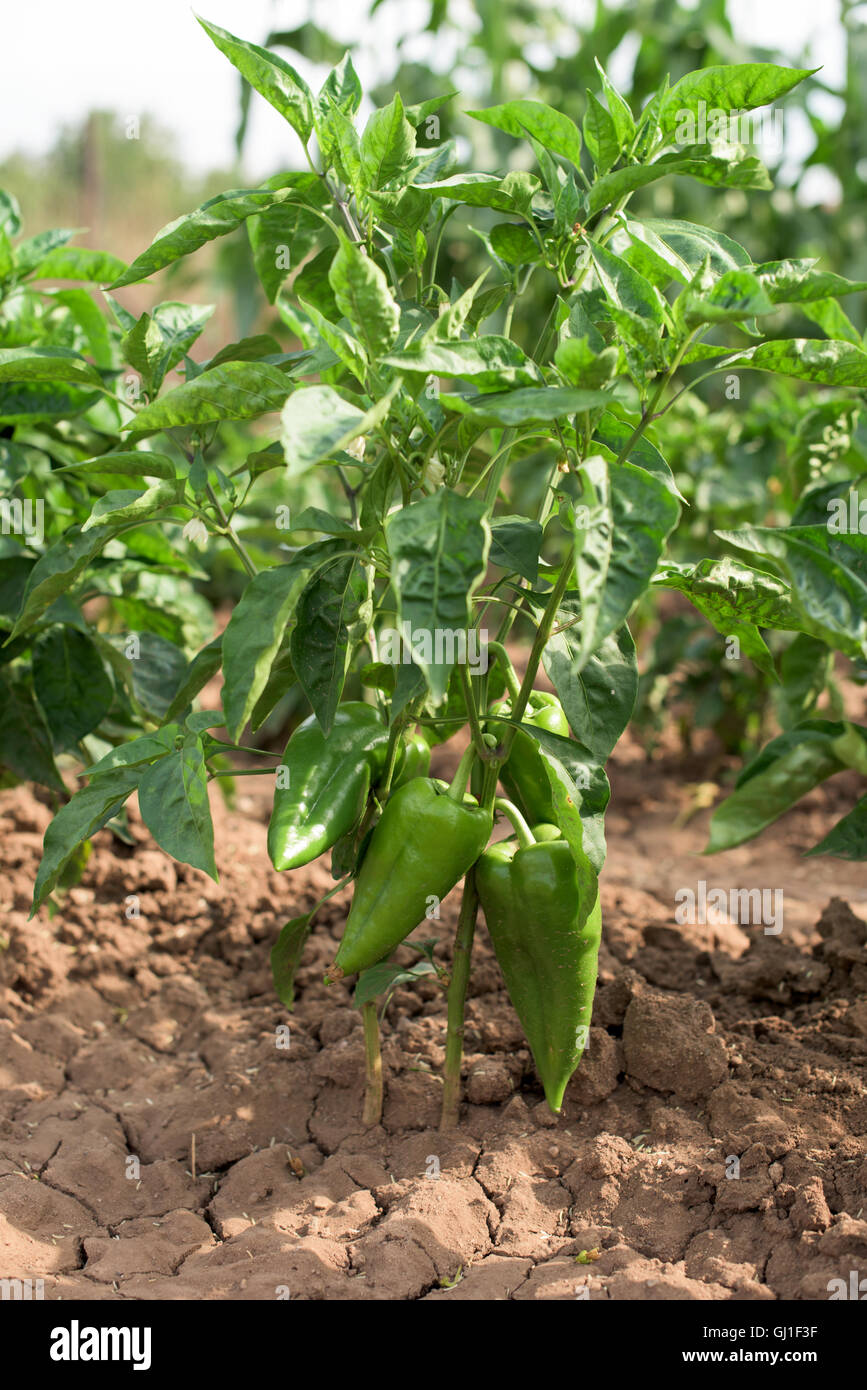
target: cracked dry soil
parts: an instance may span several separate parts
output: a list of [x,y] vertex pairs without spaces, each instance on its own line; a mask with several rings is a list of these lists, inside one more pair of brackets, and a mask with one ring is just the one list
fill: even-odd
[[[346,912],[346,894],[326,905],[299,972],[297,1009],[291,1015],[273,998],[267,953],[283,921],[310,906],[332,882],[323,860],[289,877],[272,871],[265,852],[266,801],[245,791],[233,812],[213,793],[221,885],[161,854],[131,809],[132,847],[100,831],[85,876],[54,915],[26,916],[49,809],[26,787],[0,794],[0,1277],[43,1278],[46,1299],[301,1299],[828,1299],[828,1280],[867,1270],[867,899],[859,866],[799,856],[846,806],[847,789],[820,789],[757,844],[701,861],[707,814],[671,829],[689,767],[645,765],[628,743],[614,758],[600,984],[589,1047],[558,1120],[548,1113],[483,925],[479,927],[467,1022],[466,1103],[460,1129],[438,1133],[446,1000],[434,982],[395,993],[383,1027],[386,1098],[382,1126],[366,1131],[361,1123],[363,1059],[360,1019],[346,987],[321,984]],[[786,923],[779,937],[726,923],[676,926],[674,892],[701,879],[729,886],[782,885]],[[421,935],[441,937],[436,954],[448,964],[458,893]],[[134,893],[141,915],[125,917]]]

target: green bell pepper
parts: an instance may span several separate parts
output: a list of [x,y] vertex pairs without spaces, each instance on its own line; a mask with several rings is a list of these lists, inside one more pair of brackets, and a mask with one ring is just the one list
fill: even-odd
[[[530,823],[556,823],[556,812],[548,778],[536,743],[530,734],[517,729],[514,737],[509,758],[500,770],[500,781],[510,797],[514,801]],[[522,722],[564,737],[570,736],[568,722],[557,697],[546,692],[533,692]],[[501,737],[506,728],[502,725],[500,731],[494,730]]]
[[577,860],[565,839],[535,841],[520,817],[513,817],[519,829],[519,841],[497,841],[481,856],[476,868],[476,882],[488,929],[511,998],[531,1048],[548,1103],[554,1114],[561,1110],[565,1088],[578,1065],[587,1040],[595,991],[601,930],[601,914],[597,876],[586,857]]
[[331,977],[361,972],[385,958],[425,917],[431,897],[444,898],[477,860],[488,840],[492,827],[492,814],[464,796],[470,760],[465,757],[451,786],[445,791],[431,778],[416,778],[393,792],[375,829],[357,877],[352,905]]
[[372,780],[378,776],[384,765],[389,735],[375,707],[361,702],[348,702],[338,708],[330,734],[324,735],[314,715],[307,718],[290,736],[281,763],[288,773],[287,784],[276,789],[268,833],[268,853],[277,870],[294,869],[310,862],[350,831],[363,812]]

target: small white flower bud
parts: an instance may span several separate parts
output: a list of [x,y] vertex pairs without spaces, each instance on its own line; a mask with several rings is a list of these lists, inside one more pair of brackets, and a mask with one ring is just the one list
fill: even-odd
[[184,539],[192,543],[202,550],[207,547],[209,536],[207,527],[200,518],[194,517],[185,524],[182,533]]

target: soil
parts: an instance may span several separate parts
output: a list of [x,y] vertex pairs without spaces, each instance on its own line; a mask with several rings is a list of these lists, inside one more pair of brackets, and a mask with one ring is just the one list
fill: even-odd
[[[305,910],[332,884],[326,860],[287,876],[273,871],[265,853],[266,779],[243,778],[233,811],[213,792],[220,885],[157,850],[132,807],[132,847],[101,831],[85,874],[56,912],[27,920],[32,883],[50,811],[27,787],[0,794],[0,1277],[43,1278],[45,1298],[112,1300],[237,1299],[435,1300],[568,1299],[826,1300],[830,1281],[867,1268],[867,885],[859,865],[801,856],[853,801],[845,777],[816,791],[757,842],[704,860],[708,812],[686,816],[708,762],[669,754],[650,763],[627,738],[613,759],[608,861],[603,878],[604,942],[591,1042],[557,1119],[549,1113],[483,926],[478,930],[466,1032],[466,1102],[458,1130],[438,1132],[446,1002],[436,982],[395,992],[382,1026],[386,1092],[382,1125],[364,1129],[362,1028],[347,985],[321,983],[346,916],[347,894],[328,903],[303,958],[294,1013],[275,1001],[268,952],[284,920]],[[674,893],[703,879],[711,886],[783,888],[786,914],[780,935],[727,921],[679,925]],[[419,935],[440,938],[435,955],[448,967],[458,893]]]

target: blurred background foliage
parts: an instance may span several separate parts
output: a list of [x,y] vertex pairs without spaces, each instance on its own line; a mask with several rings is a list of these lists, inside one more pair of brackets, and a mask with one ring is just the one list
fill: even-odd
[[[616,73],[617,83],[636,112],[663,79],[715,64],[762,60],[809,66],[809,55],[747,46],[735,35],[727,0],[699,0],[691,6],[657,0],[615,6],[598,1],[590,23],[579,27],[561,5],[523,0],[432,0],[424,26],[395,39],[395,0],[374,0],[364,24],[364,45],[378,54],[380,78],[366,96],[367,109],[388,103],[396,89],[411,103],[454,90],[429,144],[452,138],[462,167],[498,170],[533,166],[530,147],[466,117],[463,111],[523,96],[546,101],[582,122],[588,89],[598,89],[597,60]],[[632,215],[678,218],[707,224],[741,242],[756,261],[808,257],[853,280],[867,280],[867,6],[840,0],[846,51],[844,87],[833,90],[819,71],[795,90],[784,104],[784,140],[755,147],[775,182],[772,193],[714,189],[689,179],[665,180],[635,194]],[[801,389],[746,372],[732,400],[721,374],[681,398],[665,420],[664,451],[689,504],[670,554],[684,561],[723,551],[713,532],[745,524],[784,525],[793,518],[805,485],[867,472],[867,429],[852,396]],[[156,229],[223,188],[249,185],[242,168],[252,94],[241,84],[234,160],[202,177],[193,177],[172,154],[172,134],[145,117],[133,133],[121,115],[96,109],[78,126],[65,128],[42,161],[14,156],[0,164],[0,184],[19,198],[30,233],[48,226],[80,225],[88,230],[78,240],[130,259],[152,239]],[[652,595],[632,619],[644,670],[638,714],[651,747],[669,709],[677,705],[684,742],[691,727],[711,727],[726,753],[747,752],[761,744],[771,713],[784,722],[767,681],[746,662],[720,663],[718,644],[703,621],[674,595]],[[244,228],[124,295],[124,304],[136,315],[167,298],[217,305],[199,344],[203,356],[251,332],[269,332],[286,341],[287,325],[263,295]],[[297,24],[297,5],[276,3],[270,34],[243,33],[323,77],[348,44],[313,20]],[[272,526],[277,503],[289,500],[293,510],[330,503],[321,470],[296,486],[288,500],[278,474],[268,472],[254,488],[244,511],[250,541]],[[442,270],[466,286],[488,264],[475,215],[473,232],[459,215],[449,220],[441,254]],[[213,554],[202,562],[211,577],[197,587],[217,605],[235,599],[242,585],[232,559]],[[849,336],[861,342],[867,322],[863,295],[845,302],[852,322],[791,324],[801,336]],[[534,344],[550,306],[550,286],[540,274],[515,335]],[[223,431],[227,473],[261,442],[239,424]],[[532,491],[540,472],[531,454],[513,468],[513,488]],[[422,36],[438,55],[437,64],[420,59]],[[286,533],[289,544],[309,538]]]

